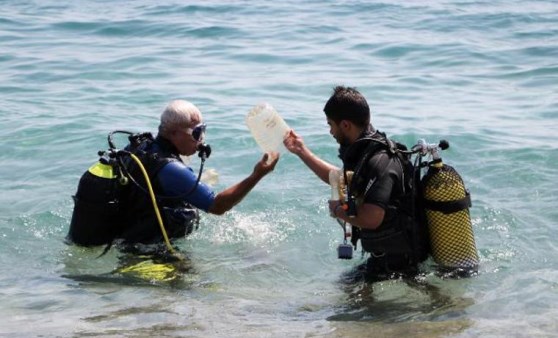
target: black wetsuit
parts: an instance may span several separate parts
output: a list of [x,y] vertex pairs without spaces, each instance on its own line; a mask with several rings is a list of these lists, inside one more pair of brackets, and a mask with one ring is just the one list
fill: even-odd
[[343,161],[345,171],[355,171],[349,190],[350,194],[354,196],[357,203],[365,203],[377,205],[385,210],[384,220],[376,230],[354,228],[353,245],[359,238],[364,251],[371,253],[367,264],[367,271],[376,274],[384,274],[394,272],[401,272],[405,273],[415,271],[418,263],[426,259],[426,233],[419,227],[412,214],[412,195],[410,183],[413,168],[392,151],[396,144],[388,140],[384,134],[370,128],[361,135],[357,141],[349,146],[340,148],[340,156]]
[[[177,151],[172,144],[163,138],[158,137],[153,141],[146,141],[133,151],[140,159],[149,175],[154,192],[158,196],[157,203],[167,234],[169,238],[180,238],[191,233],[198,218],[198,211],[194,206],[186,202],[184,196],[173,198],[165,197],[166,191],[162,189],[159,174],[166,165],[172,162],[182,162]],[[126,165],[130,170],[130,174],[139,184],[142,189],[133,184],[129,184],[129,189],[125,199],[125,211],[123,228],[118,237],[128,244],[142,243],[143,244],[162,243],[164,239],[152,201],[147,191],[147,185],[139,167],[133,160],[127,158]]]

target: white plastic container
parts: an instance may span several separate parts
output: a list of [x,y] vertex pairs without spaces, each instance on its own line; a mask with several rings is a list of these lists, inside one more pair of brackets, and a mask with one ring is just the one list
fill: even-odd
[[214,169],[210,168],[203,171],[201,178],[201,181],[206,184],[210,186],[214,186],[218,184],[219,180],[219,176],[218,172]]
[[331,187],[331,200],[340,200],[339,190],[339,186],[341,175],[341,171],[339,170],[331,170],[329,173],[329,183]]
[[290,129],[289,127],[273,107],[268,103],[260,103],[250,110],[246,117],[245,121],[254,138],[264,153],[273,152],[282,153],[285,149],[283,144],[283,140],[286,134]]

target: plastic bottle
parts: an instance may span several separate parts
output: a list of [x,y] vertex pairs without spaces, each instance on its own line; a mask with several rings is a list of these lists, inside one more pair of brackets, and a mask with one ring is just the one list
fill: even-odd
[[[340,195],[342,201],[343,199],[343,202],[347,202],[348,198],[347,197],[347,186],[350,185],[353,177],[354,173],[353,171],[346,171],[344,175],[341,175],[341,184]],[[346,221],[345,226],[345,237],[346,239],[352,236],[352,225]],[[344,180],[346,179],[347,181]]]
[[343,174],[341,175],[340,184],[339,195],[340,193],[340,198],[343,202],[347,202],[347,186],[350,185],[354,172],[352,171],[346,171],[344,175]]
[[219,176],[218,172],[214,169],[213,168],[209,168],[203,172],[201,177],[201,181],[210,186],[214,186],[218,184],[219,180]]
[[[345,201],[341,197],[340,192],[343,188],[344,184],[344,179],[342,174],[342,170],[331,170],[329,173],[329,183],[331,187],[331,200],[343,202]],[[344,225],[344,236],[345,240],[352,236],[352,227],[350,223],[346,222]],[[333,214],[330,216],[335,217]],[[351,174],[352,179],[352,171]]]
[[[337,170],[330,170],[329,173],[329,183],[331,187],[331,196],[330,200],[334,201],[338,201],[340,199],[339,192],[339,184],[340,172]],[[332,211],[330,216],[335,217],[335,216]]]
[[290,129],[289,127],[273,107],[268,103],[263,102],[257,105],[250,110],[246,117],[245,121],[254,138],[264,153],[275,152],[282,153],[285,149],[283,144],[283,140],[286,134]]
[[329,183],[331,187],[331,200],[340,200],[339,189],[339,184],[341,175],[339,170],[331,170],[329,173]]

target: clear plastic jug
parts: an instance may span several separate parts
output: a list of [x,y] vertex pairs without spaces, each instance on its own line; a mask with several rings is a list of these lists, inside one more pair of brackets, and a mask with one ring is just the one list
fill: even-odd
[[329,183],[331,187],[331,200],[340,200],[339,187],[340,189],[340,182],[342,175],[342,174],[341,170],[331,170],[329,173]]
[[290,129],[289,127],[273,107],[268,103],[260,103],[250,110],[246,117],[245,121],[254,138],[264,153],[271,152],[275,152],[282,153],[285,149],[283,144],[283,140],[286,134]]

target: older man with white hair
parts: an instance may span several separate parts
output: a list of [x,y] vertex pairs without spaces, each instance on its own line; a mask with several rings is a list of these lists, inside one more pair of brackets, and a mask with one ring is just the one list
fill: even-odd
[[[150,175],[155,182],[156,193],[167,196],[180,196],[173,199],[163,199],[163,213],[168,229],[169,237],[182,237],[192,231],[191,219],[193,214],[192,210],[200,209],[211,214],[221,215],[230,210],[248,194],[264,176],[273,170],[278,160],[278,156],[268,164],[268,154],[264,155],[247,178],[216,194],[208,185],[198,181],[196,173],[182,161],[179,155],[188,156],[195,154],[204,143],[205,127],[200,110],[193,104],[184,100],[176,100],[169,103],[161,115],[158,135],[153,142],[148,145],[144,151],[157,159],[151,165]],[[139,191],[130,195],[135,205],[129,208],[128,219],[132,220],[123,233],[124,240],[130,242],[139,242],[148,243],[162,240],[161,233],[157,223],[151,202],[146,194]]]
[[[205,126],[202,122],[202,115],[198,108],[190,102],[182,100],[171,101],[162,114],[159,129],[159,140],[168,140],[175,148],[178,154],[188,156],[195,154],[204,140],[205,132]],[[244,180],[219,193],[213,197],[213,193],[209,191],[207,186],[203,185],[199,188],[199,197],[204,200],[198,207],[203,209],[213,214],[222,215],[243,199],[264,176],[273,170],[278,160],[277,154],[265,154],[255,167],[253,172]],[[196,178],[190,169],[181,163],[171,162],[169,167],[165,166],[161,172],[161,176],[171,176],[176,184],[169,184],[166,190],[175,190],[179,193],[189,188],[193,184],[192,179]],[[271,155],[275,157],[271,163],[267,163],[267,158]]]
[[[169,103],[161,115],[158,135],[154,138],[148,133],[130,137],[131,143],[126,147],[126,151],[134,155],[126,157],[123,161],[123,169],[133,182],[119,189],[118,203],[120,210],[116,220],[109,225],[93,220],[98,212],[103,213],[104,206],[100,210],[88,207],[84,202],[74,209],[74,214],[67,239],[77,244],[88,246],[92,245],[109,244],[116,240],[126,245],[163,243],[168,238],[180,238],[192,232],[199,218],[199,210],[218,215],[222,215],[241,201],[256,185],[263,177],[273,170],[279,158],[278,154],[265,154],[245,179],[218,193],[199,180],[199,175],[182,161],[180,155],[189,156],[199,151],[203,159],[210,154],[210,149],[204,142],[206,125],[203,123],[201,111],[193,104],[184,100],[176,100]],[[78,188],[77,201],[94,200],[85,196],[88,192]],[[93,181],[91,190],[104,194],[105,190]],[[148,190],[152,186],[157,203],[153,203],[153,199]],[[143,167],[149,178],[145,180]],[[269,155],[273,159],[268,162]],[[139,162],[133,160],[135,156]]]

